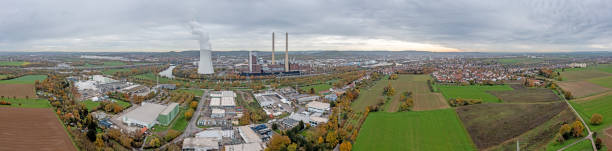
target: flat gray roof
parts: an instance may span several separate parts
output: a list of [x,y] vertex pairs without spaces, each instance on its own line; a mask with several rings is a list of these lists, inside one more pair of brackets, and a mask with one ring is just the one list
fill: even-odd
[[160,114],[168,115],[177,105],[178,107],[178,103],[170,103]]
[[139,107],[131,111],[124,115],[125,118],[126,116],[128,120],[134,120],[146,123],[152,123],[156,121],[157,117],[166,107],[167,106],[157,104],[149,103],[141,103],[143,104]]

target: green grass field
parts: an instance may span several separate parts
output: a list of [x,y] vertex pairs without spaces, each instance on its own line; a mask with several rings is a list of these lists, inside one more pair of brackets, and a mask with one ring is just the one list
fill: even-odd
[[483,86],[479,85],[459,86],[437,85],[436,86],[446,99],[448,100],[452,98],[476,99],[482,99],[484,103],[485,102],[500,102],[502,101],[495,96],[491,94],[486,92],[487,91],[494,91],[513,90],[510,86],[506,85]]
[[0,66],[19,66],[31,64],[29,62],[17,61],[9,62],[11,61],[0,61]]
[[34,84],[35,82],[35,80],[37,80],[41,81],[47,78],[47,75],[27,75],[18,78],[7,80],[0,80],[0,84]]
[[529,64],[542,62],[544,61],[543,59],[531,58],[502,58],[494,60],[502,64],[518,64],[520,63],[525,64]]
[[[156,81],[156,74],[150,73],[145,73],[147,74],[142,74],[133,76],[133,77],[142,79]],[[175,80],[167,78],[160,76],[159,77],[159,83],[167,83],[171,84],[178,83],[182,83],[184,84],[185,82]]]
[[[361,91],[359,96],[352,104],[353,110],[358,111],[365,111],[365,107],[376,104],[379,99],[386,99],[383,95],[383,88],[390,83],[395,90],[395,95],[391,97],[391,101],[384,105],[385,111],[395,112],[399,108],[400,102],[399,100],[403,92],[411,92],[415,95],[420,94],[432,94],[429,89],[427,85],[426,81],[432,78],[428,75],[407,75],[401,74],[397,80],[390,80],[386,77],[376,82],[373,86]],[[438,100],[426,100],[429,101],[440,101]],[[428,97],[434,99],[436,97]]]
[[172,91],[175,92],[181,93],[185,92],[190,93],[197,97],[201,97],[203,95],[204,91],[205,90],[199,89],[179,89]]
[[[592,131],[597,131],[595,132],[602,130],[606,128],[612,124],[612,95],[607,95],[609,96],[606,96],[587,101],[577,102],[570,102],[580,115],[585,121],[588,124]],[[602,124],[598,125],[592,125],[589,123],[591,116],[596,113],[600,114],[603,116],[603,120]]]
[[320,84],[312,85],[300,88],[304,91],[307,92],[309,92],[311,88],[314,88],[316,94],[317,93],[321,91],[328,90],[333,87],[331,86],[333,85],[331,85],[327,83],[322,83]]
[[595,78],[591,79],[587,80],[587,81],[592,83],[595,84],[605,87],[610,88],[612,88],[612,76],[608,76],[606,77]]
[[185,108],[181,107],[179,107],[180,110],[178,115],[177,115],[170,125],[166,126],[163,126],[158,124],[152,127],[154,128],[153,132],[161,132],[166,131],[170,128],[174,130],[181,131],[181,132],[185,130],[187,126],[188,122],[185,117],[184,114],[186,110]]
[[564,150],[571,151],[592,151],[593,149],[591,141],[587,139],[588,140],[586,140],[579,142],[576,144],[570,147]]
[[126,63],[119,61],[106,61],[102,63],[104,64],[102,65],[96,65],[90,64],[86,64],[85,67],[97,67],[101,66],[105,67],[116,66],[121,66],[126,65]]
[[[48,101],[44,99],[0,99],[11,103],[10,107],[16,107],[33,108],[48,108],[52,107]],[[7,105],[5,105],[0,105],[0,107],[3,107]],[[18,104],[21,103],[21,106]]]
[[353,148],[354,151],[363,151],[382,150],[386,151],[415,150],[429,150],[476,150],[468,134],[453,109],[438,110],[414,112],[401,112],[391,113],[381,112],[371,113],[362,126]]
[[[101,103],[100,101],[96,102],[89,100],[84,100],[86,101],[82,101],[85,105],[87,109],[91,111],[92,110],[99,106]],[[125,108],[130,106],[130,103],[125,101],[113,99],[118,104],[122,107]]]
[[102,71],[102,73],[108,75],[112,75],[116,73],[117,72],[122,72],[131,71],[131,69],[110,69]]

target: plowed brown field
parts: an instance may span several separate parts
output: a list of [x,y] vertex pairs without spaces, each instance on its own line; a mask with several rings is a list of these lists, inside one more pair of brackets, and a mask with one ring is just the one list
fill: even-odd
[[41,150],[76,151],[76,149],[72,143],[68,135],[52,110],[48,108],[22,108],[0,107],[0,150]]

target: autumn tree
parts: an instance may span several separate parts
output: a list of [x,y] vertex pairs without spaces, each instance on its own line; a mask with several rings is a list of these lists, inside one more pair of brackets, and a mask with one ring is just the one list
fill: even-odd
[[559,130],[559,134],[561,134],[564,138],[568,138],[570,135],[572,128],[569,124],[564,124],[564,126],[563,124]]
[[193,109],[189,109],[189,110],[185,112],[185,118],[189,120],[191,119],[194,113],[194,110]]
[[576,120],[572,125],[572,132],[574,137],[581,137],[585,134],[583,134],[584,129],[584,125],[578,120]]
[[385,87],[383,89],[383,94],[387,96],[393,96],[395,92],[395,90],[390,83]]
[[102,138],[102,133],[96,135],[96,139],[94,143],[98,148],[100,148],[104,147],[104,142]]
[[190,103],[190,107],[194,109],[197,108],[198,102],[197,101],[193,101]]
[[352,146],[350,142],[346,141],[344,141],[344,142],[340,144],[340,151],[350,151],[352,150]]
[[161,144],[161,142],[159,138],[157,137],[153,137],[149,143],[149,146],[154,147],[159,147]]
[[268,148],[264,149],[267,151],[277,151],[286,150],[288,145],[292,142],[291,141],[288,136],[285,136],[277,134],[273,136],[272,137],[268,143]]
[[602,123],[603,119],[603,116],[600,114],[597,113],[593,114],[590,120],[590,123],[594,125],[598,125]]

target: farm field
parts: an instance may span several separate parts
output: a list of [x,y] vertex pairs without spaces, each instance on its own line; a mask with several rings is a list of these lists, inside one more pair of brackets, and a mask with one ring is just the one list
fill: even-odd
[[30,150],[34,149],[39,150],[52,150],[75,151],[77,150],[71,141],[71,140],[65,129],[61,124],[52,109],[46,108],[2,108],[0,111],[0,121],[3,121],[0,125],[0,141],[3,145],[0,145],[0,150]]
[[12,62],[8,61],[0,61],[0,66],[19,66],[31,64],[29,62],[15,61]]
[[562,89],[571,92],[572,95],[576,98],[584,97],[587,96],[603,92],[610,90],[609,88],[604,87],[585,81],[576,81],[572,82],[560,82],[556,84]]
[[365,121],[353,146],[353,150],[358,151],[385,150],[475,150],[473,143],[461,123],[453,109],[444,109],[440,110],[411,112],[399,112],[393,113],[379,112],[371,113]]
[[0,98],[4,97],[7,98],[36,98],[35,89],[33,84],[0,84]]
[[612,76],[612,73],[602,71],[594,70],[590,70],[584,69],[586,70],[578,70],[561,72],[561,75],[564,81],[578,81],[590,79],[594,78],[598,78],[603,77]]
[[526,103],[533,102],[544,102],[559,101],[560,99],[552,90],[545,88],[528,88],[521,85],[511,85],[511,87],[515,90],[505,91],[490,91],[488,92],[499,98],[504,102],[515,103],[522,102]]
[[425,110],[429,109],[448,108],[448,105],[444,99],[435,95],[439,95],[439,93],[430,92],[429,88],[426,81],[432,78],[428,75],[407,75],[401,74],[397,80],[389,80],[385,77],[379,81],[377,81],[375,85],[371,87],[366,90],[362,90],[360,95],[357,100],[353,102],[352,106],[353,110],[360,112],[365,111],[365,107],[376,104],[379,99],[386,99],[383,95],[383,88],[390,83],[395,90],[395,95],[391,99],[385,106],[385,111],[392,112],[396,112],[399,108],[400,103],[399,99],[403,92],[412,92],[413,97],[415,104],[415,109]]
[[[24,99],[16,98],[18,99],[7,98],[3,98],[5,99],[0,99],[11,103],[10,107],[11,106],[14,107],[33,108],[48,108],[52,107],[48,101],[44,99]],[[4,107],[6,105],[0,105],[0,107]],[[19,105],[20,104],[22,105]]]
[[42,81],[43,80],[47,78],[47,75],[28,75],[17,78],[8,80],[0,80],[0,84],[34,84],[36,80]]
[[413,110],[418,111],[432,110],[439,109],[449,108],[450,107],[443,96],[439,93],[427,93],[425,94],[414,94],[414,98],[415,102],[414,103]]
[[561,112],[568,109],[566,104],[562,102],[555,103],[525,104],[488,103],[465,106],[456,108],[456,111],[478,149],[487,149],[493,147],[518,136],[543,124],[559,114]]
[[499,58],[501,59],[496,59],[496,61],[502,64],[518,64],[520,63],[525,64],[529,64],[542,62],[545,60],[541,59],[525,58]]
[[[570,102],[572,105],[584,120],[591,129],[593,131],[597,132],[602,130],[606,128],[611,125],[612,125],[612,95],[608,95],[596,98],[595,98],[591,100],[578,102],[572,101]],[[598,125],[590,125],[589,120],[594,113],[596,113],[600,114],[604,117],[603,120],[602,124]]]
[[555,134],[560,130],[561,124],[559,123],[570,123],[575,121],[576,117],[574,113],[568,108],[567,108],[551,119],[540,125],[528,131],[513,139],[514,140],[507,141],[497,146],[492,150],[516,150],[516,139],[519,139],[521,144],[520,145],[521,150],[553,150],[555,151],[571,143],[578,139],[573,139],[567,140],[561,144],[556,142],[555,138]]
[[436,85],[436,86],[446,99],[449,100],[452,98],[475,99],[480,99],[484,102],[493,102],[495,103],[500,102],[502,101],[495,96],[487,92],[490,91],[495,91],[514,90],[508,85],[498,85],[490,86],[478,85],[460,86],[440,85]]
[[612,76],[606,76],[608,77],[595,78],[587,80],[587,81],[597,85],[602,86],[608,88],[612,88]]

